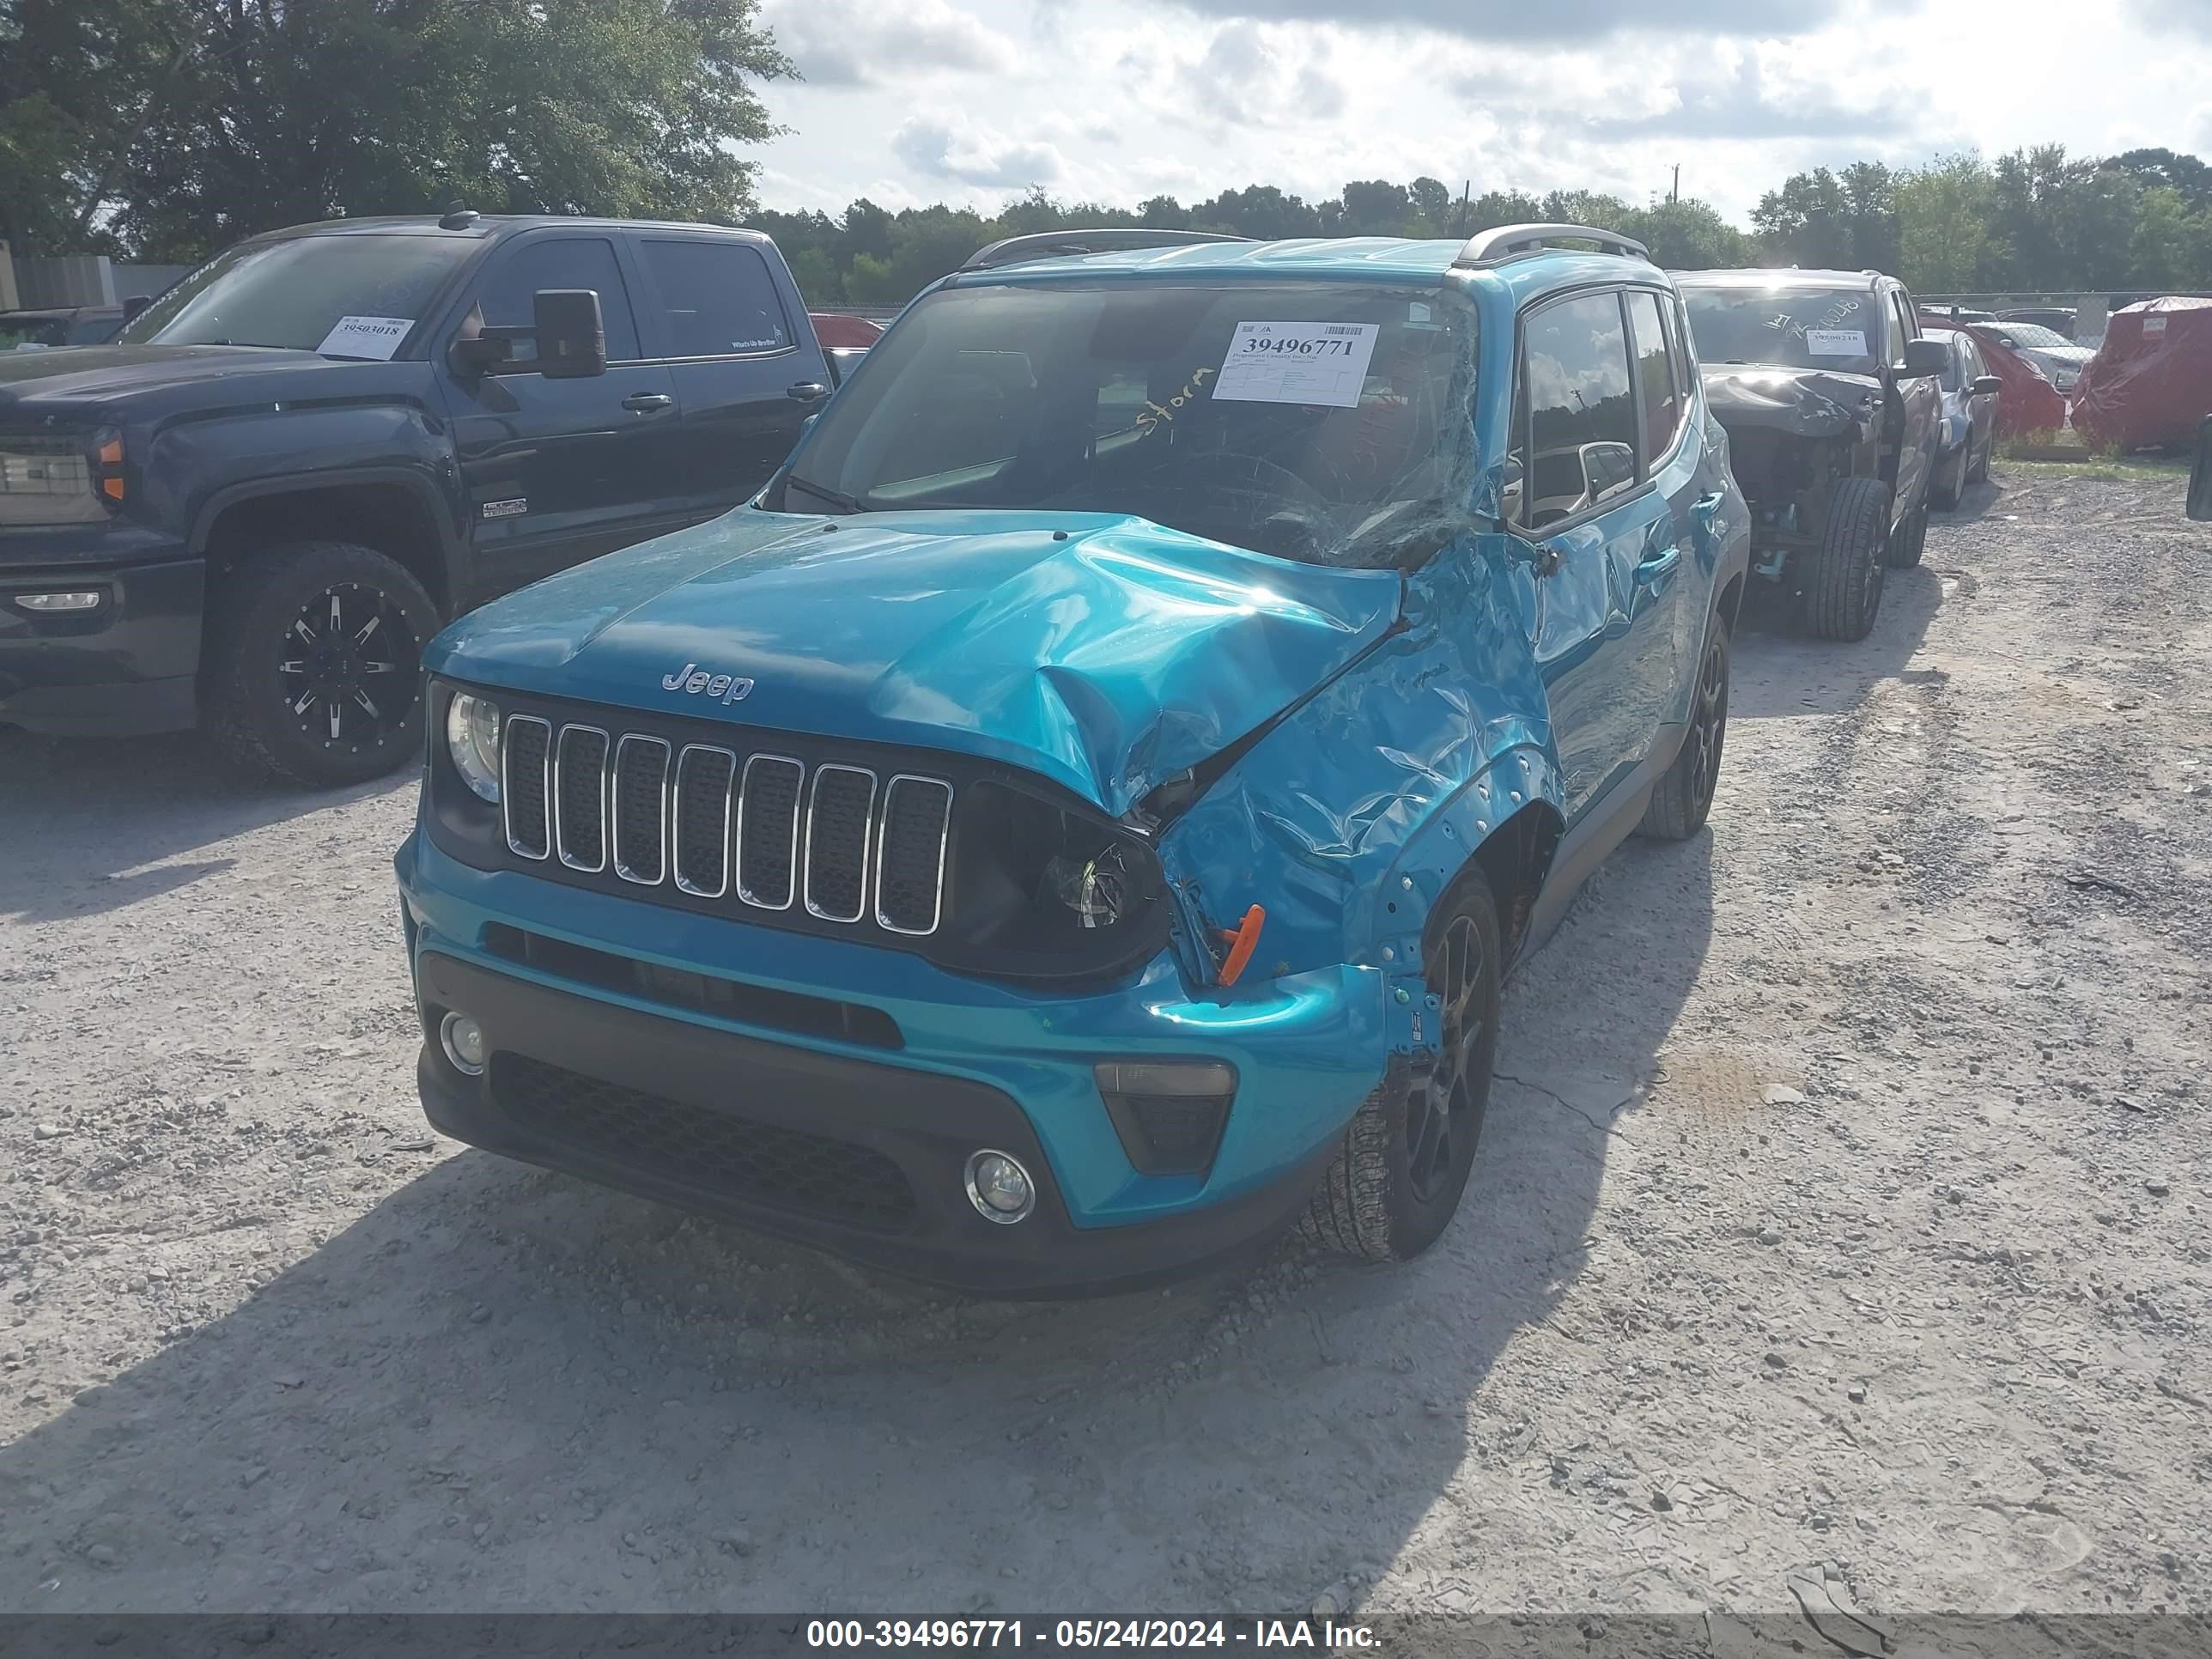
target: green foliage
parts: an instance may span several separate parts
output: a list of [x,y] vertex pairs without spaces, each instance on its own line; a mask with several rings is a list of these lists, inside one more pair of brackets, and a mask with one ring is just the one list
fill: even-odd
[[732,222],[752,208],[754,166],[734,151],[774,134],[754,88],[791,70],[756,20],[757,0],[12,0],[0,25],[0,228],[46,252],[72,252],[107,240],[151,259],[189,259],[256,230],[339,216],[433,210],[458,197],[484,211],[541,211]]

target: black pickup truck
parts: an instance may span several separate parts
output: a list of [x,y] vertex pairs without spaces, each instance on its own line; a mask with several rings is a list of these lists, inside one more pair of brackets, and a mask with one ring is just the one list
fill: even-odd
[[456,213],[443,217],[349,220],[283,230],[232,246],[169,289],[107,345],[0,355],[0,724],[58,736],[145,734],[205,726],[234,757],[297,781],[326,787],[375,777],[420,751],[419,650],[447,617],[559,568],[719,514],[754,495],[780,464],[836,379],[783,259],[762,234],[699,226]]

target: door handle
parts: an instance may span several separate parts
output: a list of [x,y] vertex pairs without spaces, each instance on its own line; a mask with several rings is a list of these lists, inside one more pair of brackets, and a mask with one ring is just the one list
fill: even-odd
[[641,393],[624,398],[622,404],[626,410],[643,414],[659,412],[672,406],[675,400],[672,395],[665,393]]
[[1647,583],[1655,582],[1672,572],[1680,562],[1681,551],[1678,545],[1649,556],[1635,567],[1635,578],[1640,582]]
[[787,397],[805,404],[817,401],[827,395],[830,387],[821,382],[805,381],[794,384],[787,389]]

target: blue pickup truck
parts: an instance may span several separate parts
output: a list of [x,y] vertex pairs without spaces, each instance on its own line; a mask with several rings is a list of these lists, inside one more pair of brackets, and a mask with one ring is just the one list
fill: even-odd
[[708,523],[555,577],[462,619],[426,652],[431,740],[417,826],[396,860],[423,1042],[417,1081],[433,1124],[477,1146],[720,1214],[892,1270],[993,1294],[1144,1283],[1303,1224],[1364,1259],[1412,1257],[1455,1212],[1482,1124],[1504,973],[1553,924],[1586,873],[1629,833],[1691,836],[1712,805],[1750,531],[1672,283],[1632,241],[1583,227],[1522,226],[1456,241],[1249,242],[1169,233],[1065,234],[994,245],[917,300],[861,363],[757,500]]
[[297,227],[238,243],[187,275],[102,344],[0,354],[0,724],[73,739],[205,727],[246,764],[315,786],[355,783],[406,763],[421,752],[420,648],[445,622],[484,599],[580,561],[728,512],[765,484],[836,380],[782,259],[764,235],[708,226],[480,215],[461,209],[442,217],[370,218]]

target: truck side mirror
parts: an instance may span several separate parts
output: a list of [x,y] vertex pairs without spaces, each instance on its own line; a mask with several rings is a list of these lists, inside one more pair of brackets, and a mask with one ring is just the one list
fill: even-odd
[[2212,520],[2212,415],[2208,415],[2200,426],[2196,455],[2191,478],[2186,504],[2187,516],[2192,520]]
[[1923,337],[1906,342],[1900,378],[1921,378],[1942,375],[1948,367],[1949,356],[1948,349],[1942,341]]
[[543,289],[534,295],[533,313],[536,339],[536,369],[546,379],[589,378],[605,375],[608,365],[599,295],[592,289],[563,290]]

